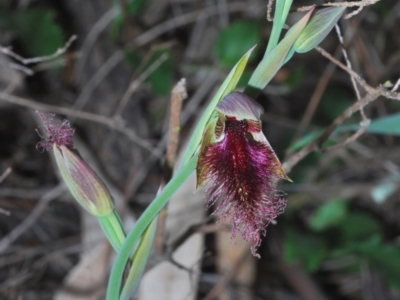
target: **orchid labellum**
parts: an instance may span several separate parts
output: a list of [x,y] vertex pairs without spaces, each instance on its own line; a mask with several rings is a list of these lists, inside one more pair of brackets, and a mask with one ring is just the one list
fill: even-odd
[[256,251],[261,242],[261,234],[265,234],[265,227],[284,210],[286,203],[280,194],[273,188],[273,179],[283,179],[290,180],[285,173],[279,160],[262,132],[260,117],[264,109],[252,99],[240,92],[233,92],[224,97],[217,105],[215,111],[208,124],[203,134],[197,167],[197,188],[204,185],[208,186],[206,193],[206,202],[208,207],[218,202],[215,213],[220,219],[231,218],[232,238],[239,232],[245,241],[252,241],[252,255],[259,256]]

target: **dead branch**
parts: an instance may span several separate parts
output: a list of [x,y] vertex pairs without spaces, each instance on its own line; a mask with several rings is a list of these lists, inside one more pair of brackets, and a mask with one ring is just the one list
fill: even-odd
[[[343,2],[330,2],[321,4],[316,6],[317,7],[361,7],[368,6],[374,4],[381,0],[361,0],[363,1]],[[295,11],[307,11],[311,9],[314,5],[310,6],[304,6],[296,9]]]
[[2,182],[12,171],[13,170],[9,167],[3,172],[4,173],[0,175],[0,183],[2,183]]
[[9,246],[26,231],[37,221],[42,214],[49,203],[53,200],[60,196],[66,189],[65,185],[62,183],[52,189],[42,197],[37,205],[27,217],[17,226],[9,233],[0,240],[0,253],[2,252]]
[[21,56],[12,51],[11,48],[7,47],[1,47],[0,45],[0,52],[15,59],[16,60],[25,65],[41,62],[48,61],[53,59],[65,53],[71,45],[77,38],[77,37],[78,36],[74,35],[70,37],[70,38],[64,46],[64,47],[57,49],[57,51],[51,55],[38,57],[30,58],[24,58]]
[[[313,142],[309,144],[299,151],[290,157],[283,163],[283,167],[285,172],[289,172],[296,164],[309,154],[314,151],[321,150],[327,150],[330,148],[321,149],[321,145],[328,139],[335,129],[356,112],[375,100],[380,96],[385,96],[386,92],[381,88],[377,88],[372,94],[368,94],[348,108],[339,116],[335,119],[327,129]],[[397,99],[400,95],[393,95],[392,99]]]
[[87,112],[80,111],[68,108],[51,105],[37,102],[32,100],[8,94],[9,93],[0,92],[0,99],[7,102],[18,105],[45,112],[49,112],[67,115],[68,116],[94,122],[105,125],[122,133],[128,137],[132,142],[142,147],[152,153],[159,158],[163,156],[162,152],[152,146],[149,142],[138,137],[134,131],[118,123],[113,119],[100,115]]

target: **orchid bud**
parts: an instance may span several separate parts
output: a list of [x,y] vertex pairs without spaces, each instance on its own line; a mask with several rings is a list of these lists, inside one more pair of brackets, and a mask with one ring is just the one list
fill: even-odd
[[83,159],[64,145],[58,146],[54,144],[53,146],[53,150],[58,167],[65,183],[76,200],[90,213],[97,216],[102,216],[110,214],[114,209],[113,199],[107,188],[98,176]]
[[299,53],[304,53],[309,51],[316,47],[329,33],[336,24],[344,12],[346,7],[327,7],[329,8],[322,9],[315,12],[311,17],[305,28],[304,28],[295,42],[293,46],[294,50]]
[[282,40],[272,49],[264,55],[264,57],[255,70],[252,75],[245,90],[245,94],[249,95],[255,98],[265,87],[287,60],[287,57],[291,57],[293,54],[292,48],[293,44],[306,26],[314,9],[313,8],[305,14],[297,23],[293,25]]
[[263,112],[263,108],[252,99],[242,93],[234,92],[224,97],[217,105],[214,113],[203,134],[197,166],[197,187],[207,185],[206,196],[206,202],[209,207],[219,202],[214,213],[221,219],[231,217],[232,238],[239,232],[245,241],[253,241],[252,252],[257,257],[256,249],[261,243],[261,236],[265,231],[266,226],[283,211],[286,203],[282,196],[273,187],[273,180],[280,178],[290,180],[285,173],[280,162],[261,130],[261,123],[260,116]]
[[111,214],[114,209],[114,205],[112,197],[106,186],[99,177],[81,157],[73,150],[72,138],[74,131],[67,121],[62,121],[53,120],[49,114],[38,113],[43,121],[46,135],[37,146],[48,151],[53,151],[60,172],[63,179],[74,198],[90,213],[96,216],[103,216]]

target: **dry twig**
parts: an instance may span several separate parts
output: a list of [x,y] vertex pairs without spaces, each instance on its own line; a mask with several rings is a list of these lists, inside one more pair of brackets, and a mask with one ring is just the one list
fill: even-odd
[[64,46],[64,47],[57,49],[57,51],[51,55],[38,57],[30,58],[24,58],[21,56],[15,53],[8,47],[0,47],[0,52],[13,58],[25,65],[41,62],[48,61],[53,59],[65,53],[71,45],[77,38],[77,37],[78,36],[74,35],[70,37],[70,38]]
[[267,20],[270,22],[274,21],[273,20],[272,15],[271,17],[272,13],[272,8],[274,1],[275,0],[269,0],[267,7]]
[[26,218],[17,226],[9,233],[0,240],[0,253],[4,251],[8,247],[26,231],[39,219],[49,203],[53,200],[60,196],[65,190],[65,186],[63,183],[58,185],[47,193],[40,199],[38,204]]
[[[64,47],[57,49],[57,51],[51,55],[31,58],[24,58],[21,56],[12,51],[10,47],[1,47],[0,45],[0,52],[10,57],[23,64],[23,65],[27,65],[35,63],[48,61],[53,59],[59,56],[64,54],[75,40],[77,39],[77,35],[74,35],[70,37],[70,38],[64,46]],[[33,75],[34,73],[32,70],[26,67],[13,63],[8,63],[8,65],[12,68],[19,70],[27,74],[28,75]]]
[[93,46],[97,39],[100,35],[115,18],[119,12],[119,6],[114,6],[106,12],[92,27],[90,31],[85,38],[82,45],[80,52],[81,54],[79,59],[77,60],[75,70],[75,79],[78,83],[80,80],[87,60],[91,52]]
[[30,76],[34,74],[34,72],[30,69],[19,64],[14,63],[12,62],[1,60],[0,61],[0,65],[3,65],[8,67],[22,72]]
[[[337,148],[336,146],[328,148],[321,149],[321,145],[327,140],[336,128],[355,113],[367,105],[375,100],[380,96],[384,96],[390,99],[400,100],[400,94],[389,92],[382,88],[377,88],[370,94],[368,94],[348,108],[339,116],[335,119],[332,123],[318,138],[290,157],[283,163],[283,167],[286,172],[290,172],[293,167],[307,155],[314,151],[321,150],[328,150]],[[356,139],[352,138],[339,145],[341,147]],[[360,133],[356,138],[361,135]]]
[[399,78],[395,85],[393,87],[391,91],[392,92],[398,91],[397,90],[400,86],[400,78]]
[[176,84],[172,91],[171,97],[169,126],[167,151],[166,160],[169,167],[172,167],[175,161],[179,140],[180,124],[180,120],[182,105],[183,101],[187,98],[188,95],[186,89],[186,80],[183,78]]
[[0,91],[0,100],[2,100],[14,104],[30,108],[36,110],[45,112],[49,112],[66,115],[75,118],[83,119],[89,121],[96,122],[107,126],[122,133],[128,137],[132,142],[142,147],[152,153],[157,157],[162,157],[162,153],[158,149],[153,147],[148,141],[144,140],[137,136],[135,132],[121,124],[117,122],[113,119],[100,115],[57,106],[53,105],[45,104],[41,103],[28,99],[11,95]]
[[[336,65],[330,62],[326,67],[319,80],[310,99],[306,109],[299,124],[296,128],[296,131],[292,141],[296,141],[305,131],[310,122],[327,87],[330,79],[336,69]],[[335,52],[335,57],[340,59],[340,52],[338,48]]]
[[3,173],[3,174],[0,175],[0,183],[2,183],[5,178],[12,172],[12,170],[9,166]]
[[[4,174],[0,175],[0,185],[6,177],[12,172],[12,170],[9,166],[3,173]],[[8,216],[10,215],[10,212],[1,208],[0,209],[0,213],[1,213]]]
[[[351,136],[341,143],[333,146],[328,149],[332,150],[337,149],[350,143],[354,141],[363,134],[370,123],[370,121],[365,114],[363,107],[362,109],[361,107],[360,112],[362,117],[362,121],[360,123],[360,128]],[[343,56],[349,69],[352,69],[352,65],[348,57],[346,49],[344,46],[344,40],[340,30],[340,27],[336,23],[335,27],[340,43],[343,46],[342,50]],[[357,101],[360,101],[361,97],[361,95],[356,82],[354,78],[351,75],[351,81],[357,97]]]
[[[363,1],[343,2],[330,2],[321,4],[316,6],[317,7],[361,7],[368,6],[374,4],[381,0],[361,0]],[[311,5],[313,6],[304,6],[296,9],[296,11],[307,11],[311,9],[313,7],[315,7],[315,5]]]
[[[218,78],[215,74],[210,73],[207,78],[197,90],[188,103],[182,113],[182,119],[181,121],[182,125],[186,124],[193,115],[198,108],[200,103],[207,95],[216,83]],[[135,193],[146,177],[151,168],[159,159],[156,155],[150,154],[144,163],[135,172],[131,177],[129,181],[125,190],[125,199],[127,199]],[[166,148],[168,136],[164,135],[155,148],[158,153],[162,153]]]
[[122,98],[117,107],[115,114],[114,114],[113,118],[116,118],[120,116],[122,112],[129,100],[132,95],[143,82],[165,61],[167,60],[168,56],[165,52],[163,55],[162,55],[149,66],[137,79],[133,80],[124,94]]
[[383,96],[389,99],[400,100],[400,94],[393,91],[395,90],[390,91],[381,86],[374,88],[367,84],[363,78],[351,69],[330,55],[330,54],[320,47],[316,47],[317,51],[330,60],[345,71],[363,87],[367,93],[365,96],[348,108],[339,116],[334,120],[331,124],[318,138],[290,157],[284,162],[283,167],[288,173],[299,161],[312,152],[319,150],[330,150],[342,147],[355,140],[360,136],[361,136],[368,124],[361,124],[361,128],[352,136],[340,144],[331,147],[321,148],[322,144],[327,140],[336,128],[355,113],[363,109],[367,105],[377,99],[378,97]]
[[[181,15],[161,23],[144,32],[127,45],[127,47],[141,47],[149,43],[163,34],[172,30],[196,21],[198,16],[201,15],[205,18],[209,18],[215,15],[219,14],[219,10],[212,6],[196,11]],[[124,51],[119,50],[109,57],[105,63],[108,67],[106,72],[102,72],[101,76],[97,74],[100,70],[95,73],[92,78],[101,78],[100,83],[116,65],[122,61],[124,57]],[[248,3],[237,2],[228,4],[228,13],[243,12],[248,8]],[[103,30],[106,26],[111,17],[113,12],[111,12],[103,17],[107,17],[104,21],[103,27],[99,28],[99,30]],[[96,32],[91,41],[93,44],[99,33],[100,32]],[[79,63],[79,68],[83,68],[84,60],[82,59],[83,62]],[[82,70],[77,73],[81,74]]]
[[212,300],[218,298],[218,297],[225,289],[231,280],[233,280],[235,276],[238,272],[241,267],[246,260],[250,253],[246,247],[242,254],[232,267],[230,271],[225,273],[217,283],[209,292],[203,299],[204,300]]
[[[173,172],[173,168],[175,161],[179,141],[180,123],[181,110],[183,101],[187,98],[186,84],[186,80],[183,78],[175,85],[172,91],[171,96],[168,134],[167,143],[166,159],[164,163],[164,171],[163,186],[171,179]],[[157,232],[154,243],[158,253],[162,253],[164,244],[165,224],[167,214],[168,202],[160,212],[157,227]]]

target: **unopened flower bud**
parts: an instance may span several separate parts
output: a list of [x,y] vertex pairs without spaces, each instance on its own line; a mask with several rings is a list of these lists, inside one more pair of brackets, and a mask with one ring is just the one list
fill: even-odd
[[90,167],[86,162],[75,153],[65,146],[58,146],[54,144],[53,149],[56,161],[64,181],[72,194],[77,201],[90,213],[97,216],[107,215],[111,213],[114,209],[113,199],[105,185],[95,172]]
[[43,121],[46,135],[37,146],[48,151],[53,150],[57,164],[63,179],[74,198],[90,213],[97,216],[104,216],[113,212],[114,206],[112,196],[103,182],[99,177],[83,159],[72,149],[72,138],[74,131],[67,121],[62,121],[53,120],[48,114],[38,113]]
[[345,7],[329,7],[317,11],[313,14],[311,18],[295,42],[293,46],[296,52],[300,53],[304,53],[309,51],[319,45],[322,41],[329,33],[336,24],[345,11]]

